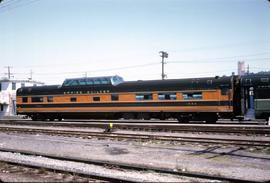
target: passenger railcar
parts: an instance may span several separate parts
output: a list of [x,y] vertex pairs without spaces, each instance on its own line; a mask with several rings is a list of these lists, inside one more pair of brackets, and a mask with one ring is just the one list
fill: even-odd
[[270,76],[268,75],[256,74],[251,74],[253,75],[249,75],[241,77],[241,84],[242,104],[242,109],[243,113],[254,112],[255,116],[255,118],[260,119],[264,119],[268,120],[270,115]]
[[239,81],[236,76],[232,76],[182,79],[154,80],[144,81],[132,81],[124,82],[122,78],[118,76],[111,76],[107,77],[81,78],[70,79],[66,79],[62,85],[31,87],[25,87],[17,90],[17,113],[31,117],[34,120],[44,120],[48,119],[52,120],[56,119],[81,118],[95,119],[99,118],[108,119],[117,119],[121,118],[130,119],[146,119],[155,118],[162,119],[175,118],[182,122],[186,122],[190,120],[202,120],[211,123],[215,122],[219,117],[226,118],[233,118],[241,114],[241,107],[240,88]]

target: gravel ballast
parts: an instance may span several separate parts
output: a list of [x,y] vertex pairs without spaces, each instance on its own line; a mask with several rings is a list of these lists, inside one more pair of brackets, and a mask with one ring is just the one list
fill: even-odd
[[[130,171],[115,169],[111,169],[113,168],[81,163],[67,161],[63,161],[37,156],[33,156],[23,155],[18,153],[0,152],[0,160],[3,161],[17,163],[25,165],[29,165],[39,167],[64,171],[73,172],[78,174],[93,175],[93,176],[113,178],[126,180],[130,180],[136,182],[180,182],[178,181],[185,182],[191,182],[206,181],[205,179],[199,179],[193,178],[183,177],[172,175],[161,174],[153,172],[129,170]],[[210,181],[212,182],[216,182],[218,181]]]
[[80,157],[98,160],[103,160],[122,163],[126,163],[140,165],[155,166],[163,168],[169,168],[184,171],[188,171],[218,175],[256,181],[265,181],[270,180],[270,155],[268,154],[262,153],[261,149],[254,149],[254,152],[250,152],[250,149],[235,147],[223,147],[218,144],[210,146],[183,144],[185,145],[161,144],[154,142],[118,141],[91,139],[83,139],[71,137],[40,135],[10,134],[0,133],[1,142],[0,143],[0,147],[14,149],[34,151],[42,153],[46,153],[76,157]]

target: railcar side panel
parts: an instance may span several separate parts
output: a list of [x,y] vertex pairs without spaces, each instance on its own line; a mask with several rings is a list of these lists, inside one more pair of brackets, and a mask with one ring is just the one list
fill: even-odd
[[[163,119],[173,117],[179,120],[188,120],[186,119],[201,120],[209,119],[216,121],[218,116],[223,117],[233,116],[233,98],[234,94],[230,77],[215,78],[199,78],[176,80],[164,80],[127,82],[114,86],[108,84],[102,85],[84,86],[66,86],[70,83],[72,84],[73,80],[68,80],[64,86],[59,85],[38,87],[31,87],[17,90],[17,108],[18,114],[22,114],[27,115],[33,118],[52,119],[83,117],[88,118],[97,116],[106,118],[110,116],[114,118],[119,118],[126,116],[137,118],[143,116],[148,119],[152,117]],[[86,80],[82,78],[74,83],[80,82],[85,84]]]

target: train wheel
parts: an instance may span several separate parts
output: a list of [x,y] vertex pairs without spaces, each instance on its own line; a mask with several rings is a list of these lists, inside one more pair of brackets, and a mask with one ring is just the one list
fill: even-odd
[[33,116],[30,118],[34,121],[37,121],[38,120],[37,116]]
[[138,114],[136,119],[143,119],[143,113],[140,113]]
[[183,123],[189,123],[189,118],[188,117],[184,117],[183,119]]
[[151,118],[149,114],[143,114],[143,119],[146,120],[150,120]]
[[150,120],[151,118],[151,116],[149,114],[145,113],[140,113],[137,115],[137,119]]
[[206,119],[206,123],[209,124],[215,124],[216,123],[218,119],[214,117],[208,117],[210,118]]
[[180,116],[182,117],[177,117],[178,122],[183,123],[189,123],[189,119],[190,118],[186,117]]
[[216,123],[218,119],[218,115],[214,114],[209,113],[211,114],[208,113],[206,117],[206,115],[201,119],[204,119],[207,124],[215,124]]
[[131,113],[125,113],[124,112],[123,117],[125,120],[134,119],[135,116]]
[[161,111],[158,118],[161,120],[165,120],[166,119],[166,115],[162,112]]
[[41,121],[45,121],[48,120],[44,117],[40,118]]
[[211,119],[209,119],[205,121],[207,122],[205,123],[210,124],[215,124],[217,120]]
[[42,121],[46,121],[46,116],[44,115],[38,115],[37,119],[38,117],[38,120]]

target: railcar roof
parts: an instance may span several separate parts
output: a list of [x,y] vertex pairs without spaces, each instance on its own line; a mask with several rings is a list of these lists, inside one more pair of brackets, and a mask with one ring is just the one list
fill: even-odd
[[229,79],[232,77],[228,76],[224,76],[220,77],[216,76],[217,77],[213,77],[195,78],[178,79],[174,79],[158,80],[145,80],[129,81],[122,83],[121,84],[121,85],[130,84],[137,84],[141,85],[150,84],[179,84],[183,85],[190,84],[201,84],[199,83],[207,84],[207,81],[209,85],[210,83],[214,84],[218,83],[219,84],[226,83],[231,80]]
[[225,76],[221,77],[216,77],[198,78],[178,79],[157,80],[150,80],[140,81],[142,80],[136,81],[130,81],[119,84],[115,89],[120,91],[120,90],[125,88],[131,91],[132,89],[136,91],[141,90],[149,91],[158,89],[161,90],[166,90],[193,89],[202,89],[226,87],[230,87],[231,85],[231,77]]
[[61,87],[61,85],[45,85],[43,86],[32,86],[19,88],[17,91],[17,95],[24,94],[38,93],[42,94],[45,93],[49,93],[51,91],[55,91],[60,89]]
[[[189,90],[212,89],[220,88],[224,87],[227,88],[231,87],[231,76],[225,76],[221,77],[211,77],[199,78],[177,79],[155,80],[145,80],[120,82],[120,83],[116,85],[110,84],[104,84],[82,85],[72,85],[68,86],[58,85],[45,86],[31,87],[25,87],[17,90],[17,95],[28,95],[32,94],[34,95],[57,94],[61,94],[65,92],[76,91],[99,91],[122,92],[132,92],[155,91],[164,91],[185,90]],[[102,77],[94,77],[96,78],[91,78],[92,80],[96,79],[100,79]],[[75,78],[74,80],[78,81],[83,78]]]
[[123,78],[119,76],[115,75],[116,76],[109,76],[97,77],[93,77],[75,78],[67,79],[63,82],[62,87],[66,87],[83,86],[90,86],[107,85],[113,85],[115,86],[123,82],[124,82]]
[[268,85],[269,87],[270,83],[270,74],[249,74],[251,75],[246,75],[241,77],[241,85],[244,86],[264,86]]

